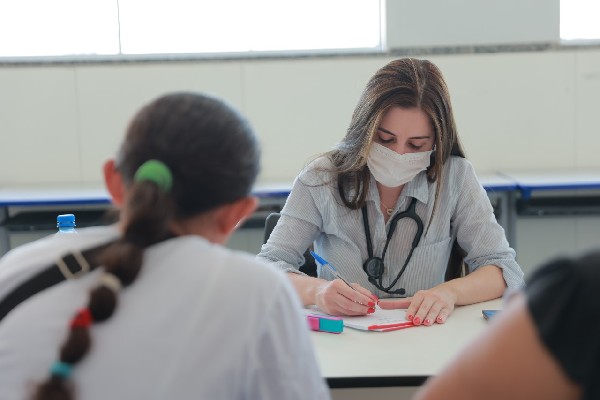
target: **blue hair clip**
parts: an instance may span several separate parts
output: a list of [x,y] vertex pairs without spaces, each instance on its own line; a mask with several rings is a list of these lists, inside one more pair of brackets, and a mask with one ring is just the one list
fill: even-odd
[[61,361],[55,361],[52,366],[50,371],[52,376],[58,376],[64,379],[68,379],[70,376],[72,372],[72,365]]

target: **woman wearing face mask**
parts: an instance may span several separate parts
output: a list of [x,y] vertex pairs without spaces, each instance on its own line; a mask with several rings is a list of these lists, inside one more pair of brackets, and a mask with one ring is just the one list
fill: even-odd
[[[507,287],[520,287],[523,283],[523,274],[494,215],[490,202],[462,148],[455,125],[448,90],[439,69],[429,61],[406,58],[393,61],[379,70],[369,81],[357,105],[345,137],[333,150],[316,159],[297,177],[277,225],[259,255],[287,273],[305,305],[315,305],[333,315],[361,315],[374,312],[374,307],[380,297],[403,297],[399,300],[380,302],[382,308],[407,308],[407,316],[416,324],[430,325],[445,322],[455,307],[500,297]],[[321,268],[317,279],[303,274],[297,270],[304,263],[303,253],[310,245],[348,281],[352,282],[353,288],[333,276],[327,268]],[[459,273],[464,263],[464,273]]]

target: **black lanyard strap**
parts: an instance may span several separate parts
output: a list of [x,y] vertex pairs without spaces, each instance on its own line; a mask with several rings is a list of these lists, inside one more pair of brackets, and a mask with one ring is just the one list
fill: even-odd
[[73,278],[93,270],[100,265],[99,257],[114,241],[109,242],[83,251],[78,251],[72,252],[58,259],[56,263],[47,267],[20,284],[0,300],[0,321],[14,308],[21,303],[38,293],[67,279]]
[[[87,273],[97,268],[101,262],[101,256],[105,250],[117,240],[117,238],[106,243],[81,251],[72,251],[60,258],[53,264],[47,267],[20,284],[4,297],[0,299],[0,321],[13,309],[18,305],[36,294],[61,282]],[[176,236],[169,233],[165,238],[158,241],[165,240]]]

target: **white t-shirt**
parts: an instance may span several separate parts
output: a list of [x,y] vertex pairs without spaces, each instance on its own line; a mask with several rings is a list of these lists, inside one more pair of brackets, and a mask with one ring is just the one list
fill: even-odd
[[[278,272],[245,254],[232,251],[195,236],[184,236],[159,243],[145,250],[143,267],[134,283],[121,291],[115,312],[109,320],[91,326],[92,348],[82,361],[75,365],[71,379],[77,399],[328,399],[329,393],[316,361],[299,301],[286,278]],[[69,322],[76,310],[87,305],[89,289],[96,284],[102,270],[98,269],[78,279],[64,282],[44,291],[21,304],[0,322],[0,399],[25,399],[35,384],[46,378],[65,338]],[[41,260],[39,243],[21,250],[20,258]],[[47,239],[57,247],[69,248],[68,240],[59,237]],[[82,241],[87,232],[83,228],[75,240]],[[111,237],[110,228],[105,228],[107,235],[100,243]],[[96,228],[89,234],[100,236]],[[44,265],[50,264],[52,257],[48,257]]]

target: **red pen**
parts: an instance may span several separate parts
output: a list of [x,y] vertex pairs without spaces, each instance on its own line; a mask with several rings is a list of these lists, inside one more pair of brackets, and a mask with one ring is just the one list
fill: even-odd
[[368,327],[368,330],[373,331],[377,331],[384,332],[402,329],[413,327],[415,326],[412,321],[408,321],[404,322],[391,324],[376,325],[372,325]]

